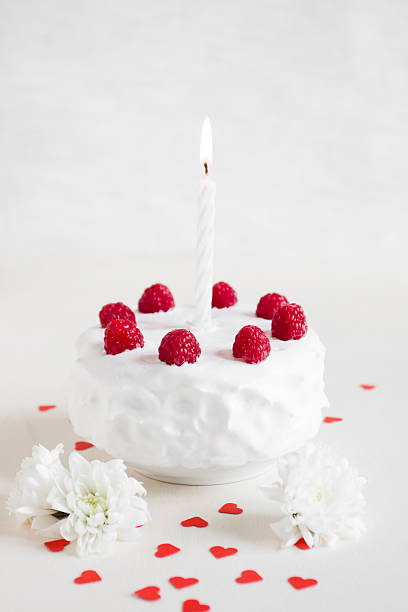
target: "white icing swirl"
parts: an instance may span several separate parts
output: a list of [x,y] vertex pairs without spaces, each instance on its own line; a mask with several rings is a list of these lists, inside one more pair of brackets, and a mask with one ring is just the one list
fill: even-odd
[[236,333],[246,324],[258,325],[270,337],[270,321],[255,317],[253,308],[238,305],[228,309],[213,309],[214,328],[202,332],[194,331],[202,349],[201,358],[194,364],[171,366],[158,361],[158,349],[161,339],[170,329],[187,327],[192,317],[192,309],[180,307],[166,313],[146,314],[136,313],[137,322],[145,338],[145,347],[113,356],[105,354],[103,346],[104,330],[99,327],[90,328],[78,340],[79,358],[75,368],[68,408],[75,432],[111,454],[133,464],[148,474],[162,474],[165,480],[179,479],[181,475],[206,470],[216,475],[209,480],[218,482],[217,471],[233,468],[243,468],[253,465],[255,473],[278,456],[297,449],[317,433],[322,419],[322,408],[327,406],[323,380],[325,350],[316,333],[310,329],[301,340],[285,342],[272,338],[269,358],[252,366],[232,357],[232,346]]

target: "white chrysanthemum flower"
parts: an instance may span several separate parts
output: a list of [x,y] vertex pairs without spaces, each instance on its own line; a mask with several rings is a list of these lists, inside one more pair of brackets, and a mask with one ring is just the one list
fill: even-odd
[[56,479],[61,479],[68,473],[61,463],[60,456],[63,451],[63,445],[59,444],[56,448],[50,451],[41,445],[34,446],[32,450],[32,457],[25,458],[22,462],[20,470],[17,474],[14,486],[7,501],[8,510],[16,515],[19,522],[30,521],[33,529],[46,530],[49,536],[59,534],[59,514],[56,510],[47,500],[50,490],[54,486]]
[[82,556],[93,553],[106,552],[117,539],[124,540],[133,539],[137,533],[137,528],[150,520],[147,504],[143,497],[146,493],[144,487],[135,479],[127,476],[125,464],[120,460],[112,460],[105,463],[97,460],[89,462],[74,450],[69,457],[69,473],[62,481],[58,481],[49,493],[47,500],[52,507],[68,516],[61,521],[60,528],[61,536],[70,541],[77,541],[77,553]]
[[334,544],[338,539],[357,539],[365,529],[362,515],[365,505],[362,488],[366,481],[350,466],[347,460],[333,455],[328,447],[309,444],[297,452],[288,455],[278,460],[279,481],[262,488],[269,498],[279,504],[281,518],[271,524],[271,528],[282,541],[284,546],[290,546],[303,537],[309,547]]

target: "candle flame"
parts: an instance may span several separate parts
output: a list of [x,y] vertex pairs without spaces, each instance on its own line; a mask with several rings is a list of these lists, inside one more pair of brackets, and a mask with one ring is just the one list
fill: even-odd
[[204,166],[207,174],[208,170],[208,166],[212,164],[213,160],[213,154],[212,133],[210,121],[207,115],[203,123],[201,133],[200,154],[200,158],[201,162]]

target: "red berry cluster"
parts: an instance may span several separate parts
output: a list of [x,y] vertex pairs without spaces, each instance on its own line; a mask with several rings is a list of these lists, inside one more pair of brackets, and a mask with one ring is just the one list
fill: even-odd
[[[143,334],[137,326],[136,318],[134,312],[122,302],[105,304],[99,313],[101,325],[105,330],[104,346],[107,354],[116,355],[125,351],[144,347]],[[307,331],[306,319],[302,308],[298,304],[289,303],[285,296],[275,293],[268,293],[260,298],[256,311],[256,316],[271,320],[271,336],[285,341],[301,339]],[[185,329],[176,329],[163,336],[159,349],[159,359],[166,364],[180,366],[185,363],[195,363],[201,354],[201,349],[197,340],[191,332]],[[250,364],[259,363],[267,358],[271,349],[270,342],[264,331],[253,325],[246,325],[237,333],[233,346],[233,356]],[[174,297],[166,285],[155,284],[145,290],[139,301],[139,311],[145,313],[166,312],[174,307]],[[237,294],[231,286],[224,282],[218,282],[213,287],[212,306],[219,309],[234,306],[237,302]]]
[[161,311],[166,312],[171,309],[174,308],[175,304],[173,296],[167,286],[158,283],[146,288],[138,303],[139,311],[142,313],[155,313]]
[[286,297],[277,293],[268,293],[260,298],[257,307],[256,312],[256,316],[265,319],[272,320],[274,315],[280,308],[288,303]]
[[[307,329],[306,319],[302,308],[296,304],[289,303],[285,296],[275,293],[268,293],[260,298],[256,311],[256,316],[265,319],[271,320],[271,333],[272,337],[287,341],[287,340],[300,339],[306,333]],[[270,352],[270,343],[268,337],[258,326],[248,325],[242,328],[236,336],[233,347],[233,356],[243,360],[248,363],[257,363],[267,358]]]
[[159,347],[159,360],[169,365],[175,365],[180,366],[185,363],[193,363],[201,356],[201,349],[197,340],[193,334],[189,331],[184,329],[177,329],[171,331],[164,336]]
[[132,350],[139,347],[143,349],[144,343],[144,339],[140,329],[137,328],[134,322],[124,319],[112,319],[108,324],[105,331],[104,346],[107,354],[114,355],[121,353],[127,350]]
[[308,329],[305,316],[302,307],[294,303],[288,303],[277,310],[273,317],[271,328],[272,336],[281,340],[297,340],[303,337]]
[[246,325],[237,333],[233,346],[233,356],[236,358],[242,358],[246,363],[255,364],[267,358],[270,352],[270,342],[266,335],[259,327],[251,325]]
[[237,295],[234,289],[228,284],[224,282],[218,282],[213,286],[212,299],[212,306],[219,309],[224,308],[228,308],[235,305],[238,300]]
[[307,325],[305,316],[302,307],[293,303],[289,303],[286,297],[277,293],[268,293],[260,298],[256,311],[256,316],[272,321],[271,326],[272,337],[286,341],[288,340],[299,339],[304,336],[307,330]]
[[[133,350],[137,348],[143,348],[144,344],[143,334],[137,326],[135,314],[130,308],[121,302],[106,304],[99,313],[101,325],[105,329],[104,346],[107,354],[116,355],[127,350]],[[167,364],[180,366],[184,363],[194,363],[199,357],[201,353],[200,347],[194,335],[187,330],[173,330],[163,337],[159,350],[159,359]],[[161,311],[166,312],[174,307],[174,299],[167,286],[160,284],[155,284],[145,290],[139,301],[139,311],[145,313],[155,313]]]

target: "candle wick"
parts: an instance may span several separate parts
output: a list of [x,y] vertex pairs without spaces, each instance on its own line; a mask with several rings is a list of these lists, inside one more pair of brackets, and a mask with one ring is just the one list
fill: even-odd
[[207,162],[204,162],[205,173],[207,176],[208,172],[208,166]]

